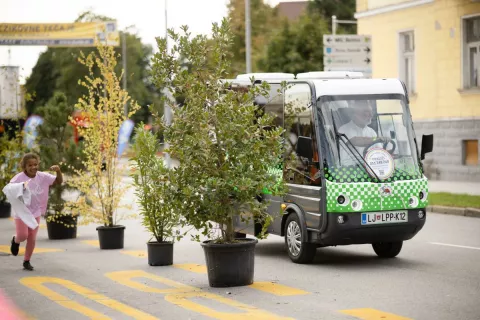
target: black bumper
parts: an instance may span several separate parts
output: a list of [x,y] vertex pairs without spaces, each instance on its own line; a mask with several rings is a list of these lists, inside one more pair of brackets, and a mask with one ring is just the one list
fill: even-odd
[[[404,241],[413,238],[424,226],[426,218],[426,209],[415,209],[416,210],[408,210],[408,222],[373,225],[361,225],[361,213],[357,212],[353,213],[328,213],[328,220],[325,232],[317,235],[311,234],[311,241],[324,246],[359,244],[366,244],[380,242]],[[337,222],[337,217],[342,214],[346,219],[345,223],[341,224]],[[419,210],[424,211],[424,216],[422,220],[418,216]]]

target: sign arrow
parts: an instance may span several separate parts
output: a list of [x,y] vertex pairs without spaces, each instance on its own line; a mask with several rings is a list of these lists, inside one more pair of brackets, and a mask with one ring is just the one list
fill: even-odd
[[363,50],[366,51],[368,53],[372,50],[368,47],[367,47]]
[[368,58],[364,60],[367,64],[369,64],[371,60]]

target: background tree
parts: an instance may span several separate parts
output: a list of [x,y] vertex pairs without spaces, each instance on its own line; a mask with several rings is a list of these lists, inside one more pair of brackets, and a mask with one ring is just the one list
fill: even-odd
[[[259,70],[257,63],[259,59],[263,56],[268,40],[273,32],[279,25],[277,10],[264,2],[264,0],[250,0],[251,33],[252,47],[251,51],[252,57],[252,72],[258,72]],[[230,0],[228,6],[228,16],[230,23],[233,36],[233,42],[232,49],[233,55],[230,76],[236,76],[237,74],[246,72],[246,60],[245,56],[246,52],[245,39],[245,0]]]
[[[337,19],[344,20],[355,20],[354,15],[356,11],[356,0],[315,0],[309,2],[309,12],[315,12],[323,16],[327,22],[330,27],[332,22],[332,16],[335,15]],[[356,34],[357,26],[354,24],[341,24],[337,26],[337,33],[340,34],[344,33],[351,34]]]
[[[33,95],[32,100],[27,102],[27,110],[29,114],[36,113],[38,107],[43,106],[54,96],[54,92],[61,91],[66,94],[68,104],[74,105],[80,97],[87,93],[86,88],[78,85],[78,79],[83,79],[89,71],[77,62],[81,51],[87,55],[95,51],[95,47],[68,48],[49,48],[41,54],[25,85],[27,92]],[[141,40],[137,35],[126,32],[127,54],[127,90],[132,97],[142,107],[134,116],[132,120],[148,122],[150,113],[148,106],[152,104],[160,111],[162,110],[160,92],[151,82],[149,72],[150,59],[153,53],[152,46],[142,44]],[[113,20],[107,17],[96,15],[91,12],[84,12],[75,22],[102,21]],[[119,75],[122,68],[122,62],[114,69]],[[121,45],[115,48],[115,54],[121,54]],[[120,36],[120,43],[124,38]],[[99,76],[97,69],[95,76]]]
[[[68,175],[73,173],[72,168],[80,169],[83,168],[82,162],[83,156],[81,144],[75,145],[73,127],[69,122],[69,118],[74,110],[74,105],[68,104],[66,95],[60,92],[56,92],[46,105],[37,109],[39,115],[43,118],[44,122],[38,127],[38,152],[41,158],[40,167],[41,171],[46,171],[52,165],[57,164],[60,166],[63,173]],[[71,226],[73,221],[70,213],[63,212],[66,201],[61,197],[67,188],[67,183],[50,187],[50,193],[47,214],[47,221],[52,221],[63,222],[68,221],[67,225]],[[64,217],[71,217],[67,219],[61,219]]]
[[293,23],[284,20],[283,25],[271,38],[267,46],[264,57],[259,62],[259,67],[266,72],[280,72],[295,73],[323,70],[323,35],[330,33],[327,23],[323,17],[317,13],[310,13],[302,16],[297,22]]

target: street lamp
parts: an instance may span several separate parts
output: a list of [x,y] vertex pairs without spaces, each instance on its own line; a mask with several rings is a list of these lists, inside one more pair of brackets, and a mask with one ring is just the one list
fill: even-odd
[[[164,106],[164,113],[165,123],[167,126],[171,124],[171,111],[167,101],[165,101]],[[167,11],[168,7],[167,6],[167,0],[163,0],[165,1],[164,9],[165,13],[165,35],[167,54],[168,52],[168,22],[167,17],[168,19]],[[164,159],[166,167],[169,168],[171,167],[171,161],[170,156],[168,153],[164,153]],[[168,101],[172,98],[168,88],[164,87],[164,93]],[[164,149],[168,149],[168,143],[164,141]]]

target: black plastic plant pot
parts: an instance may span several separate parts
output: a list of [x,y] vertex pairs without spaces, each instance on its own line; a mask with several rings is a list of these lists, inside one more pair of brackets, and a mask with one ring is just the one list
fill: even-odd
[[123,249],[124,245],[124,234],[125,226],[118,225],[110,227],[100,226],[95,229],[99,232],[98,233],[100,249]]
[[148,255],[148,264],[151,266],[158,266],[173,265],[173,242],[160,242],[152,241],[147,243]]
[[230,287],[252,285],[254,278],[254,269],[255,247],[258,242],[256,239],[235,239],[239,242],[230,244],[216,244],[209,241],[205,241],[201,244],[204,250],[208,274],[209,285],[212,287]]
[[[46,223],[47,227],[48,237],[51,240],[76,239],[77,235],[77,218],[69,215],[59,216],[55,218],[55,221],[47,221]],[[70,226],[73,225],[73,227]]]
[[9,218],[11,215],[11,204],[7,202],[0,202],[0,218]]

